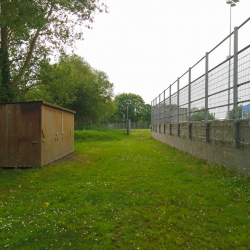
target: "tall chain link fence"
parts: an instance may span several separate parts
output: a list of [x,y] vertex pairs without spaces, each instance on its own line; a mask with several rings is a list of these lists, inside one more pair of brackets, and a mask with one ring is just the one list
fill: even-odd
[[[209,120],[225,120],[234,120],[236,124],[238,119],[246,119],[250,118],[250,41],[249,37],[250,31],[250,17],[241,26],[235,27],[233,32],[202,58],[192,67],[180,77],[151,102],[151,125],[157,124],[176,123],[202,121],[208,123]],[[233,52],[231,55],[231,43]]]

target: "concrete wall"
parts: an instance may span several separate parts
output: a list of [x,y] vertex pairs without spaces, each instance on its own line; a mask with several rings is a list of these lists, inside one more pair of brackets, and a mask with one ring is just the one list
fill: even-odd
[[152,136],[156,139],[171,146],[200,158],[219,165],[222,165],[237,172],[244,174],[250,177],[250,119],[239,121],[239,148],[234,147],[234,121],[209,121],[209,142],[206,142],[206,135],[205,122],[200,122],[192,123],[191,130],[191,139],[189,139],[189,127],[187,122],[183,123],[180,123],[180,135],[178,138],[178,128],[177,124],[172,124],[171,127],[172,134],[170,136],[170,124],[165,124],[165,135],[164,132],[164,124],[154,124],[152,130]]

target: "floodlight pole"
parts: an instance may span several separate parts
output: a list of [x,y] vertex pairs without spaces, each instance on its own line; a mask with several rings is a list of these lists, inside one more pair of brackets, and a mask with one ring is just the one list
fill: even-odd
[[240,1],[238,0],[226,0],[226,3],[229,4],[230,4],[230,29],[229,46],[229,57],[228,55],[229,60],[229,64],[228,81],[228,106],[227,119],[229,120],[231,119],[230,110],[230,79],[231,63],[230,65],[231,58],[230,60],[231,56],[231,16],[232,16],[231,12],[231,8],[237,5],[235,4]]
[[[229,65],[228,80],[228,117],[227,117],[229,121],[230,119],[230,73],[231,67],[230,63],[231,59],[230,60],[231,54],[231,35],[230,35],[229,40]],[[230,5],[230,34],[231,34],[231,9],[232,7],[230,3]]]

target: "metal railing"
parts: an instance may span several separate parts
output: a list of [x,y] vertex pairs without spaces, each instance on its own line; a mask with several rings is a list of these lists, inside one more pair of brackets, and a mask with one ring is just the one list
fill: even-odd
[[[129,127],[129,132],[135,132],[146,131],[146,132],[151,130],[151,124],[148,122],[130,122]],[[127,124],[125,123],[110,123],[109,125],[108,123],[108,128],[111,129],[125,129],[123,130],[127,129]]]
[[[177,123],[179,128],[180,122],[187,122],[190,124],[194,121],[204,121],[206,125],[206,129],[208,132],[209,120],[222,119],[234,120],[235,126],[235,146],[238,147],[238,120],[250,116],[250,43],[249,35],[250,29],[250,17],[245,22],[238,27],[235,27],[233,32],[224,39],[193,66],[180,77],[151,102],[151,124],[154,125],[156,124]],[[233,38],[234,49],[233,56],[229,55],[226,60],[222,61],[215,60],[221,56],[221,49],[227,46],[226,40]],[[248,45],[239,50],[239,30],[242,29],[242,37],[248,33],[247,41]],[[203,72],[197,79],[192,80],[192,76],[198,69],[199,75],[201,72],[199,70],[201,66],[205,68]],[[210,56],[215,66],[209,70],[209,62]],[[206,139],[208,142],[208,135]]]

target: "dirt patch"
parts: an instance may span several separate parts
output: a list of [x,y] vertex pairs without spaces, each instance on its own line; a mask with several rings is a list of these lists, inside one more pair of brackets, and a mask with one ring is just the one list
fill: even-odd
[[46,166],[46,167],[51,165],[55,165],[61,163],[67,162],[71,160],[76,160],[80,155],[73,152],[74,153],[71,153],[57,160],[52,162],[47,165]]

